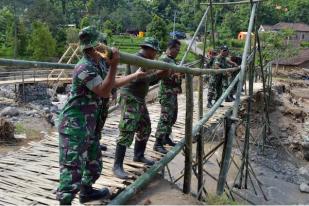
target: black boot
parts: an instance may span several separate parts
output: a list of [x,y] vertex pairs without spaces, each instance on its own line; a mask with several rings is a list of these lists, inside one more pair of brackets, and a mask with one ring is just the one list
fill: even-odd
[[232,102],[233,101],[230,96],[227,96],[225,100],[225,102]]
[[93,189],[92,186],[89,186],[81,185],[80,190],[79,199],[80,203],[83,203],[88,202],[94,200],[105,199],[110,197],[110,193],[108,189],[107,188],[97,189]]
[[123,179],[127,179],[129,178],[127,173],[124,171],[123,166],[123,161],[125,156],[126,150],[126,146],[125,146],[118,144],[117,143],[115,155],[115,159],[113,168],[113,172],[118,178]]
[[70,202],[68,202],[61,200],[59,201],[59,205],[72,205],[72,203]]
[[209,99],[207,104],[207,108],[211,108],[213,106],[212,101],[213,100]]
[[153,149],[158,152],[165,154],[169,152],[164,148],[164,147],[162,143],[162,139],[160,137],[156,138],[156,139]]
[[134,156],[133,161],[138,162],[140,162],[145,163],[145,164],[150,166],[154,164],[154,161],[146,159],[144,156],[145,151],[146,147],[147,141],[143,140],[144,141],[135,141],[134,152]]
[[101,150],[103,151],[107,151],[107,146],[105,144],[101,144],[100,147]]
[[163,141],[163,145],[168,145],[173,147],[177,144],[173,142],[169,136],[170,135],[166,135],[163,139],[162,143]]

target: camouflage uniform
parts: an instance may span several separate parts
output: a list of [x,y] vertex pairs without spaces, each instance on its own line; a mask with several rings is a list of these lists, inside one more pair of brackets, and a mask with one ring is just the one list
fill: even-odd
[[[167,135],[167,137],[171,134],[172,130],[172,127],[175,123],[177,119],[178,108],[177,95],[182,92],[181,91],[181,85],[182,81],[181,78],[174,76],[176,75],[171,75],[171,76],[164,78],[160,81],[159,96],[159,101],[161,105],[161,113],[157,128],[155,135],[156,138],[159,138],[164,139]],[[163,54],[160,58],[159,60],[172,64],[176,64],[176,60],[170,57],[165,54]]]
[[[229,76],[228,78],[227,74],[221,74],[219,78],[215,80],[217,81],[216,88],[216,98],[217,100],[228,87],[229,85]],[[225,69],[229,67],[227,61],[227,57],[224,57],[220,55],[219,55],[215,58],[214,62],[214,66],[216,66],[216,65],[222,69]]]
[[[120,90],[120,95],[121,115],[121,119],[119,125],[120,134],[116,142],[121,145],[129,147],[132,144],[135,132],[137,133],[136,140],[139,141],[147,141],[150,135],[151,131],[151,124],[148,111],[145,100],[145,98],[149,90],[149,85],[152,85],[158,82],[158,78],[156,74],[152,74],[145,77],[141,79],[136,80],[125,86]],[[128,66],[126,74],[135,73],[139,68],[135,66]],[[138,56],[143,57],[139,52]]]
[[[218,82],[221,82],[222,76],[221,74],[211,74],[209,75],[208,88],[208,100],[212,100],[216,98],[216,93],[217,89],[216,89],[218,86]],[[207,63],[206,68],[212,68],[212,67],[214,63],[215,57],[211,57]]]
[[100,176],[102,169],[102,158],[99,141],[101,136],[98,135],[99,129],[97,122],[101,119],[100,115],[104,115],[106,111],[106,107],[103,106],[102,98],[96,95],[92,90],[95,86],[99,85],[106,76],[107,72],[107,66],[103,60],[97,64],[88,57],[86,56],[79,61],[74,70],[72,86],[69,99],[63,109],[59,116],[59,124],[58,128],[59,134],[59,145],[60,155],[59,159],[60,163],[60,180],[57,195],[57,199],[63,202],[71,202],[78,191],[81,185],[91,186]]

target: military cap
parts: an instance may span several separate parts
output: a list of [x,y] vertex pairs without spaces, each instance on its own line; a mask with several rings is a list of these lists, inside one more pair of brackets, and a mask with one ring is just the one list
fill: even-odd
[[225,51],[229,51],[229,48],[225,45],[224,45],[220,47],[220,50]]
[[142,46],[147,47],[149,47],[157,51],[160,51],[159,43],[158,40],[153,37],[146,37],[142,43],[140,44],[141,48]]
[[99,32],[97,31],[95,27],[91,26],[90,26],[83,28],[79,33],[80,46],[81,50],[82,50],[90,48],[97,46],[99,42],[98,40],[99,36]]

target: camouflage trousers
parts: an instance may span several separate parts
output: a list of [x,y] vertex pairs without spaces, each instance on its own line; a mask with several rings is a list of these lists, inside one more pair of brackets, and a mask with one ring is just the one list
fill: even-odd
[[120,133],[116,143],[129,147],[132,143],[134,138],[136,132],[136,141],[147,141],[150,135],[151,131],[151,124],[147,107],[145,102],[141,102],[137,101],[134,97],[128,96],[120,96],[121,114],[121,118],[119,124],[119,129]]
[[215,99],[215,100],[219,99],[222,94],[228,87],[230,82],[229,81],[229,77],[226,75],[221,74],[217,74],[215,75],[211,75],[209,80],[208,87],[208,100],[212,100]]
[[161,111],[160,118],[158,123],[157,128],[155,135],[155,138],[163,139],[165,137],[170,135],[172,131],[172,127],[175,123],[177,119],[178,109],[178,107],[177,94],[165,94],[167,95],[163,95],[160,97]]
[[99,178],[103,167],[102,162],[102,157],[99,140],[98,136],[93,134],[88,136],[72,135],[65,134],[59,133],[59,146],[60,154],[59,158],[60,166],[60,177],[59,186],[57,192],[57,199],[68,204],[73,200],[76,194],[79,190],[81,184],[91,186]]

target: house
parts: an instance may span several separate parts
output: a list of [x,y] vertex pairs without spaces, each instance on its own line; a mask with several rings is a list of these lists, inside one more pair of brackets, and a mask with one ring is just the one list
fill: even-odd
[[[294,56],[295,57],[280,59],[278,63],[278,70],[285,70],[290,71],[295,69],[299,70],[298,69],[302,68],[309,69],[309,49],[304,49],[299,51],[298,55]],[[274,65],[276,64],[274,61]]]
[[285,29],[291,29],[295,31],[295,35],[290,38],[289,40],[297,42],[305,41],[309,41],[309,25],[302,23],[292,23],[280,22],[276,24],[271,26],[272,25],[261,25],[259,29],[259,32],[276,32]]
[[[239,32],[237,39],[240,40],[245,40],[247,35],[247,32]],[[251,38],[255,37],[254,36],[253,32],[252,34],[251,32]]]

